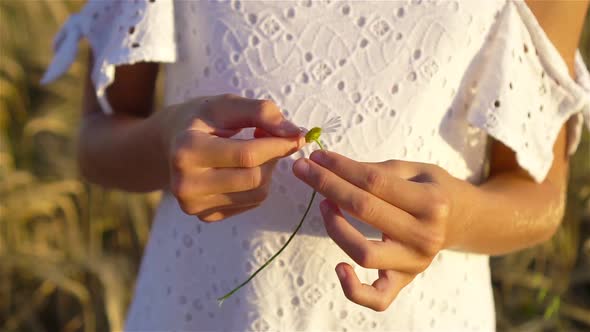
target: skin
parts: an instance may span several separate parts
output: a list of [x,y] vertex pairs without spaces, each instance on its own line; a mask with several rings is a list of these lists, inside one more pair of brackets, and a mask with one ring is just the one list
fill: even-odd
[[[272,101],[251,99],[229,94],[199,97],[182,104],[166,107],[161,111],[152,113],[153,105],[154,85],[158,68],[156,64],[142,63],[134,65],[117,67],[115,83],[106,91],[115,114],[109,116],[102,113],[87,74],[84,110],[80,132],[79,163],[82,175],[90,181],[108,187],[141,192],[168,188],[177,199],[182,210],[207,222],[217,221],[256,207],[268,196],[269,182],[277,160],[299,150],[306,143],[299,128],[285,119],[277,106]],[[229,139],[241,128],[258,127],[257,139],[247,140]]]
[[[379,269],[379,278],[370,285],[361,283],[352,267],[346,263],[340,263],[335,267],[345,296],[353,302],[377,311],[385,311],[403,287],[407,286],[419,273],[425,270],[436,255],[443,249],[450,249],[494,255],[502,254],[528,247],[549,239],[560,225],[564,211],[567,182],[568,157],[566,151],[566,129],[564,125],[554,145],[554,161],[546,179],[538,184],[517,164],[514,152],[499,142],[493,142],[490,177],[482,184],[477,186],[455,178],[436,165],[394,160],[377,163],[361,163],[332,152],[316,151],[307,159],[302,158],[293,165],[294,174],[327,198],[320,205],[327,233],[361,267]],[[589,1],[527,2],[541,25],[566,61],[573,77],[574,56]],[[368,240],[345,219],[342,210],[382,231],[382,241]]]
[[[496,255],[518,250],[548,240],[554,233],[562,219],[567,178],[566,130],[564,126],[555,143],[553,164],[545,180],[538,184],[517,164],[514,152],[499,142],[493,142],[491,153],[491,170],[489,179],[477,186],[453,177],[436,165],[392,160],[379,163],[361,163],[332,152],[315,151],[308,159],[300,159],[294,165],[294,175],[327,197],[320,205],[326,229],[331,238],[360,266],[379,270],[379,278],[371,285],[361,284],[352,267],[344,262],[335,266],[345,297],[358,304],[380,312],[387,309],[402,288],[409,284],[417,274],[425,270],[440,250],[450,249]],[[81,172],[88,180],[105,186],[131,191],[148,191],[168,188],[176,197],[182,210],[206,222],[218,221],[256,207],[267,197],[270,178],[277,160],[300,149],[305,142],[295,126],[286,122],[275,104],[267,100],[248,99],[232,95],[204,96],[154,112],[154,87],[158,71],[158,64],[141,63],[117,67],[115,81],[106,92],[115,114],[109,116],[102,113],[87,74],[82,124],[80,130],[79,161]],[[527,2],[548,35],[566,61],[573,76],[573,58],[588,2],[583,1]],[[348,223],[342,214],[342,209],[383,232],[382,241],[368,240]],[[228,138],[244,127],[257,127],[255,139],[242,142]]]

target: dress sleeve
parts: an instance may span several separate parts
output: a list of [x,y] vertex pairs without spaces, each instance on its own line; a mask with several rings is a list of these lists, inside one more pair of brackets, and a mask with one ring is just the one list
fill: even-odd
[[562,126],[567,122],[568,134],[568,154],[574,153],[579,143],[584,117],[590,130],[590,77],[578,50],[576,56],[576,81],[570,76],[567,65],[545,33],[525,2],[509,0],[498,13],[494,24],[486,42],[476,57],[478,71],[466,79],[473,82],[468,110],[468,120],[470,124],[481,129],[513,150],[521,167],[529,172],[536,182],[543,182],[553,162],[553,146]]
[[172,0],[128,0],[124,1],[108,0],[90,0],[79,13],[71,15],[56,36],[53,43],[54,57],[40,83],[47,84],[58,78],[66,72],[75,59],[80,39],[84,37],[88,39],[94,55],[94,64],[91,75],[97,96],[102,108],[105,113],[112,113],[112,109],[106,99],[105,90],[114,81],[115,71],[115,65],[130,64],[143,61],[148,62],[176,62],[176,45],[174,35],[174,16]]

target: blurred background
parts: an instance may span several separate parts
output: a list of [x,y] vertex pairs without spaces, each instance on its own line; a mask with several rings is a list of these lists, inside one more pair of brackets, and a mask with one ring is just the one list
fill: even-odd
[[[50,86],[41,87],[38,83],[52,56],[51,43],[54,35],[70,13],[80,9],[82,1],[40,1],[0,0],[0,331],[121,331],[144,245],[147,239],[154,206],[158,199],[158,194],[140,195],[105,190],[82,181],[78,175],[75,159],[76,130],[80,112],[85,55],[83,51],[66,76]],[[563,225],[551,241],[538,247],[493,260],[493,276],[497,310],[498,331],[590,331],[590,138],[586,131],[577,153],[572,159],[567,211]],[[590,20],[587,19],[580,48],[586,60],[590,65]]]

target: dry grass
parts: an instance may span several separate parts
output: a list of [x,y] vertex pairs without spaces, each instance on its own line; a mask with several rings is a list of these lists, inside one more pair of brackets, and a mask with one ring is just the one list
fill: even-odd
[[76,62],[65,78],[47,88],[39,86],[38,82],[50,59],[51,39],[58,26],[81,3],[54,1],[0,1],[1,64],[0,89],[0,280],[0,331],[94,331],[121,330],[125,311],[143,247],[147,239],[154,198],[106,191],[83,182],[78,177],[73,156],[81,92],[79,81],[83,71],[82,61]]
[[[106,191],[81,181],[78,177],[73,156],[81,93],[80,78],[83,72],[83,61],[76,62],[66,77],[48,87],[40,87],[37,82],[50,59],[50,44],[59,24],[82,3],[72,1],[0,1],[0,154],[0,331],[121,331],[125,312],[143,248],[148,236],[149,222],[157,197]],[[568,210],[565,223],[553,240],[546,244],[517,254],[494,260],[494,282],[497,301],[499,331],[590,330],[590,162],[590,141],[587,134],[572,163]],[[590,39],[590,24],[587,25],[585,42]]]

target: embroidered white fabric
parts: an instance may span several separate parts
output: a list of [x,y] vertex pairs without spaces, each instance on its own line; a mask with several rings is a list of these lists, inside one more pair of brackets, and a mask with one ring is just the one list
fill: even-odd
[[[43,80],[48,83],[63,73],[75,57],[77,40],[88,37],[97,60],[91,77],[107,112],[109,108],[103,90],[113,81],[115,65],[140,61],[167,62],[165,104],[179,103],[196,96],[229,93],[275,100],[287,117],[304,128],[316,126],[337,115],[344,120],[340,130],[322,137],[327,148],[362,162],[401,159],[439,164],[456,177],[475,183],[484,180],[489,135],[515,150],[520,165],[538,181],[543,181],[552,162],[552,146],[561,126],[568,121],[568,152],[574,153],[581,133],[582,114],[590,121],[589,77],[579,53],[576,58],[577,82],[569,77],[566,65],[523,1],[266,1],[90,1],[80,13],[72,16],[56,39],[56,57]],[[385,312],[375,312],[348,301],[341,290],[333,267],[340,261],[354,262],[326,235],[316,202],[300,233],[277,260],[219,308],[215,300],[246,278],[284,243],[300,218],[311,191],[291,174],[292,161],[312,150],[311,146],[292,157],[281,159],[273,176],[271,196],[260,207],[218,223],[206,224],[182,213],[172,195],[165,193],[155,218],[126,323],[127,331],[232,331],[255,330],[308,331],[461,331],[494,331],[495,323],[488,256],[450,251],[441,252],[428,269],[414,280]],[[348,216],[350,221],[369,238],[381,239],[380,232]],[[372,283],[377,272],[356,267],[362,282]]]

